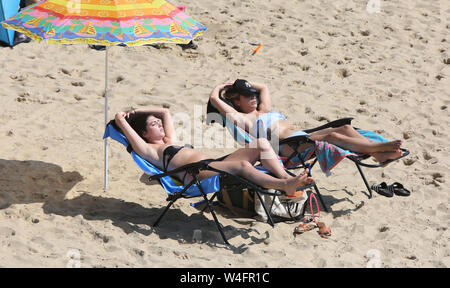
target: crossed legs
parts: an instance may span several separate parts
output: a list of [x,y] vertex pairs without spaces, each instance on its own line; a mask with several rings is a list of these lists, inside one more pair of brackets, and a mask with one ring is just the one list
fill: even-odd
[[365,154],[369,154],[375,158],[379,162],[380,162],[400,156],[401,152],[400,148],[402,144],[402,140],[396,140],[388,142],[371,142],[366,138],[360,134],[350,125],[346,125],[336,128],[329,128],[311,133],[311,140],[325,141],[351,151]]
[[[243,148],[236,151],[220,162],[212,162],[210,166],[247,179],[265,188],[285,191],[287,196],[300,194],[296,192],[296,188],[310,184],[315,180],[305,174],[301,174],[295,177],[288,174],[284,169],[277,156],[266,139],[258,139],[258,143],[257,148]],[[275,175],[274,177],[258,170],[252,165],[259,160],[264,167]]]

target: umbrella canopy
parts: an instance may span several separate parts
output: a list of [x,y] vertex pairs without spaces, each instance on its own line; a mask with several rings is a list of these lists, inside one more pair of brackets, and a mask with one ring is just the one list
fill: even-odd
[[[26,8],[11,18],[1,23],[4,27],[21,32],[39,42],[46,39],[48,43],[84,43],[108,46],[119,44],[124,44],[132,46],[156,43],[174,43],[185,44],[204,32],[207,28],[187,15],[175,6],[163,0],[48,0],[39,2]],[[106,48],[105,87],[105,126],[108,121],[108,51]],[[104,189],[108,188],[108,181],[107,170],[108,164],[108,146],[107,139],[105,139]]]
[[11,18],[2,23],[4,27],[21,32],[38,41],[46,40],[50,43],[85,43],[109,46],[123,43],[129,46],[157,43],[179,43],[186,44],[206,30],[205,26],[191,18],[175,6],[163,0],[48,0],[39,2],[23,10]]

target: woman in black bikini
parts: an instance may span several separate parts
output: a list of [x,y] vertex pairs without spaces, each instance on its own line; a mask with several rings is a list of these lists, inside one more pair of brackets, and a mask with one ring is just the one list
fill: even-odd
[[[169,109],[152,107],[123,112],[118,112],[115,116],[116,123],[128,139],[134,151],[139,155],[156,166],[161,167],[163,171],[169,171],[188,164],[213,158],[209,155],[188,147],[173,145],[176,137],[171,115]],[[218,161],[211,162],[210,166],[247,179],[265,188],[285,191],[287,196],[301,196],[301,191],[295,191],[297,187],[304,186],[312,183],[313,179],[304,173],[294,177],[287,173],[277,158],[275,153],[267,140],[260,138],[258,148],[242,148]],[[277,178],[268,175],[254,168],[253,164],[257,161],[261,162],[265,169],[273,173]],[[182,172],[175,175],[186,184],[192,180],[190,176]],[[210,171],[200,171],[199,180],[212,176],[217,173]]]

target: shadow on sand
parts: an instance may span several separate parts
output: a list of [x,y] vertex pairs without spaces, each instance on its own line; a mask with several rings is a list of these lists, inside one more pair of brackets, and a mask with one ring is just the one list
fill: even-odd
[[39,161],[29,160],[25,161],[9,160],[0,159],[0,209],[4,209],[14,204],[23,204],[53,201],[61,201],[69,191],[79,182],[84,178],[77,171],[69,172],[64,172],[60,166],[50,163]]

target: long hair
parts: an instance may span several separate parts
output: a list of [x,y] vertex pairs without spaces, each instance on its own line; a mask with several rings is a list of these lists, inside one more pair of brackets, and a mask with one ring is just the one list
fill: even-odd
[[234,100],[238,100],[239,98],[239,94],[231,89],[232,88],[225,88],[220,91],[219,90],[219,95],[222,100],[239,112],[241,112],[240,108],[234,103]]
[[143,113],[135,112],[128,117],[127,121],[130,125],[136,132],[137,134],[147,142],[143,136],[143,135],[147,130],[147,120],[150,116],[154,116],[155,117],[152,113],[145,112]]

